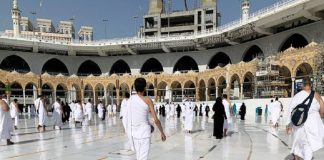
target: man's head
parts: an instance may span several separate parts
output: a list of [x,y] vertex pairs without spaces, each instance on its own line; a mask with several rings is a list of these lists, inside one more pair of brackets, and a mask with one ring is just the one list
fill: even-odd
[[91,98],[90,99],[89,97],[88,102],[91,103]]
[[59,102],[61,101],[60,98],[56,98],[56,101]]
[[125,94],[125,98],[128,98],[126,99],[130,98],[130,95],[127,91]]
[[272,102],[273,102],[272,98],[271,101]]
[[223,94],[223,99],[227,99],[228,98],[226,94]]
[[134,83],[135,88],[136,92],[144,92],[145,90],[145,88],[147,84],[146,85],[146,80],[143,78],[137,78]]
[[19,101],[16,99],[14,99],[14,102],[17,103]]
[[275,101],[278,101],[280,99],[277,97],[276,96]]
[[2,99],[6,99],[7,97],[6,93],[5,95],[4,93],[2,96]]
[[311,79],[307,76],[303,78],[303,85],[304,89],[306,87],[311,87],[312,85]]

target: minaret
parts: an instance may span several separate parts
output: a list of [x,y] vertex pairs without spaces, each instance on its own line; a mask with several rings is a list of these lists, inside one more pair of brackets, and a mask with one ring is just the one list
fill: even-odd
[[12,16],[13,24],[13,33],[14,37],[18,37],[20,34],[20,24],[21,12],[18,7],[18,3],[17,1],[19,0],[13,0]]
[[162,12],[164,8],[163,4],[163,0],[149,0],[149,10],[148,14],[150,15],[157,14],[163,13]]
[[249,19],[249,14],[250,4],[249,0],[242,0],[242,21],[245,21]]

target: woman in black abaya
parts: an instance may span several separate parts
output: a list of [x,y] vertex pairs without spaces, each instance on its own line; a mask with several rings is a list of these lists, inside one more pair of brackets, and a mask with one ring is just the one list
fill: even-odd
[[225,111],[224,106],[222,103],[222,98],[220,97],[219,96],[216,100],[216,102],[213,107],[214,115],[213,117],[214,121],[214,129],[213,136],[217,137],[215,138],[218,139],[222,139],[223,137],[223,131],[224,119],[227,119]]

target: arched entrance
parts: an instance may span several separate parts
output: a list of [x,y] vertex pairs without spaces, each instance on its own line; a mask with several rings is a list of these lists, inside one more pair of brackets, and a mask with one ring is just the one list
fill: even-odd
[[42,94],[45,98],[45,103],[50,104],[52,104],[54,102],[53,99],[53,87],[50,85],[46,83],[42,85]]
[[20,57],[15,55],[13,55],[6,57],[1,63],[0,68],[4,70],[11,71],[15,70],[16,71],[20,73],[26,73],[30,72],[30,68],[28,64],[24,59]]
[[256,58],[262,57],[260,58],[264,57],[263,50],[262,52],[261,48],[256,45],[254,45],[250,47],[243,55],[244,55],[242,59],[245,62],[249,62]]
[[227,86],[226,79],[222,76],[218,78],[217,86],[218,88],[217,93],[218,91],[218,96],[222,96],[225,92],[226,94],[226,88]]
[[94,62],[90,60],[86,60],[88,61],[83,62],[80,66],[78,70],[78,76],[88,76],[92,74],[93,75],[97,76],[101,75],[102,72],[101,71],[100,67]]
[[25,87],[25,92],[26,104],[34,104],[34,100],[36,99],[38,95],[37,94],[37,86],[33,83],[28,83]]
[[60,85],[57,85],[56,90],[56,97],[62,99],[60,100],[66,102],[68,101],[67,97],[68,98],[67,94],[68,90],[66,86],[62,84],[58,84]]
[[116,88],[114,84],[110,83],[109,85],[108,83],[107,92],[107,99],[108,97],[107,101],[108,100],[107,104],[117,103],[116,102],[117,96],[116,92]]
[[94,96],[93,91],[94,91],[92,86],[89,84],[87,84],[84,88],[84,102],[82,103],[87,103],[89,99],[92,99],[93,101]]
[[216,84],[214,79],[212,78],[211,77],[208,81],[208,95],[207,99],[210,101],[215,101],[217,97],[216,96]]
[[192,58],[188,56],[185,56],[178,60],[178,61],[174,67],[173,72],[173,73],[177,71],[184,73],[188,73],[187,72],[192,70],[193,71],[199,72],[197,71],[199,71],[198,66],[195,60]]
[[71,101],[81,100],[81,90],[79,86],[75,84],[73,84],[71,88]]
[[119,92],[120,98],[124,98],[125,97],[125,93],[127,92],[130,93],[130,91],[129,87],[126,83],[122,83],[120,86],[120,91]]
[[198,98],[196,96],[196,88],[194,82],[190,81],[187,81],[184,86],[184,96],[189,97],[194,99]]
[[234,99],[240,99],[241,87],[240,79],[238,75],[236,74],[234,74],[231,78],[231,87],[230,94],[232,98],[232,99],[236,100]]
[[182,87],[180,83],[181,82],[176,81],[172,83],[171,86],[172,93],[172,97],[171,101],[176,102],[181,102],[182,100]]
[[129,73],[130,75],[131,71],[129,65],[123,60],[119,60],[115,62],[112,67],[110,71],[110,75],[115,74],[120,75],[124,75],[122,74]]
[[151,72],[156,73],[154,74],[159,74],[163,72],[163,68],[161,63],[158,60],[154,58],[150,58],[150,59],[146,61],[143,65],[141,69],[141,74],[145,75]]
[[242,99],[252,99],[253,97],[254,91],[253,93],[254,89],[254,77],[252,73],[251,72],[247,72],[244,76],[243,89]]
[[291,35],[286,41],[285,40],[279,49],[280,52],[284,51],[291,47],[298,48],[302,48],[308,45],[308,43],[307,39],[303,36],[299,34],[295,34]]
[[280,78],[279,80],[282,85],[282,96],[287,98],[290,97],[291,97],[292,87],[291,89],[292,84],[291,73],[289,69],[287,67],[283,66],[279,68],[279,74]]
[[15,82],[13,83],[12,83],[10,87],[11,91],[11,96],[12,98],[21,99],[23,98],[23,89],[21,85],[19,83]]
[[199,97],[199,101],[207,101],[206,92],[206,85],[204,80],[200,80],[199,85],[199,90],[198,88],[199,94],[198,92]]
[[231,63],[231,60],[227,54],[222,52],[221,52],[217,53],[217,54],[213,56],[208,65],[209,70],[210,69],[213,69],[217,67],[217,66],[222,67],[226,66],[226,65]]
[[297,67],[295,72],[296,76],[295,83],[295,93],[296,93],[302,90],[302,80],[303,78],[309,76],[307,77],[313,78],[313,70],[310,64],[306,63],[303,63],[301,64]]
[[95,88],[95,99],[94,103],[97,104],[100,102],[98,101],[102,101],[105,105],[106,101],[105,103],[104,85],[100,84],[97,84]]
[[154,99],[154,95],[155,97],[154,92],[154,85],[151,83],[147,83],[146,91],[146,95],[150,97],[152,99]]
[[42,70],[42,74],[46,72],[51,75],[57,75],[61,73],[61,74],[65,75],[69,75],[69,74],[68,70],[65,64],[61,61],[55,58],[49,60],[43,65]]
[[167,93],[167,83],[162,81],[162,83],[161,81],[158,85],[158,92],[157,90],[158,98],[158,102],[165,102],[166,99],[170,99],[169,98],[166,93]]

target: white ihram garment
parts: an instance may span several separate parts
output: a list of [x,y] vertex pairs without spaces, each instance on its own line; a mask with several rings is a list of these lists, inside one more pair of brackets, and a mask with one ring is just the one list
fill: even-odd
[[151,126],[149,122],[149,107],[142,99],[142,98],[137,95],[132,95],[128,101],[127,110],[127,134],[130,135],[130,142],[134,149],[135,149],[136,153],[137,160],[147,160],[148,158],[150,146],[151,136]]
[[127,114],[127,104],[128,100],[127,99],[123,99],[122,103],[121,103],[120,118],[122,118],[122,122],[125,130],[126,130],[126,122],[127,118],[125,118]]
[[113,104],[112,108],[113,112],[113,114],[116,114],[117,110],[117,108],[116,104]]
[[47,114],[44,103],[43,102],[39,97],[37,100],[36,98],[35,105],[37,109],[38,107],[39,117],[38,115],[39,119],[39,125],[42,126],[46,126],[47,122]]
[[166,104],[165,107],[166,118],[169,119],[170,117],[170,113],[171,109],[170,108],[170,104]]
[[14,124],[16,126],[18,126],[19,114],[18,109],[17,111],[16,106],[14,102],[11,102],[10,105],[10,114],[12,119],[15,119]]
[[276,101],[272,103],[271,104],[269,108],[270,110],[270,119],[274,125],[275,124],[279,122],[279,121],[281,110],[281,103],[277,101]]
[[3,111],[2,106],[0,106],[0,139],[5,139],[3,140],[11,139],[11,135],[10,132],[13,132],[12,120],[11,117],[10,112],[7,112]]
[[193,129],[193,125],[194,111],[193,111],[195,106],[193,102],[186,102],[185,105],[185,130],[190,131]]
[[92,119],[92,107],[93,107],[91,103],[88,102],[85,106],[85,113],[87,116],[89,121],[93,120]]
[[59,127],[63,126],[62,119],[62,114],[63,114],[61,109],[61,105],[57,102],[56,101],[53,105],[54,108],[53,115],[54,126],[58,126]]
[[76,122],[82,122],[83,120],[83,115],[84,117],[83,113],[83,109],[82,109],[80,104],[78,102],[75,106],[74,117]]
[[229,129],[229,127],[232,121],[231,119],[230,112],[230,104],[227,100],[223,99],[222,102],[224,106],[225,111],[227,119],[228,120],[224,120],[224,124],[223,128],[225,129]]
[[172,104],[170,106],[170,116],[173,117],[174,117],[175,113],[175,106],[176,105]]
[[[298,127],[297,126],[293,126],[293,143],[292,147],[291,152],[292,153],[304,159],[305,160],[311,160],[314,152],[324,147],[324,128],[323,123],[321,119],[319,111],[320,111],[320,105],[318,101],[314,98],[310,107],[307,120],[304,124]],[[287,120],[288,118],[287,124],[291,123],[290,122],[291,112],[296,106],[304,101],[309,95],[306,91],[302,91],[297,94],[293,98],[289,107],[288,115]],[[308,104],[308,102],[305,103]]]
[[111,115],[112,113],[112,106],[109,104],[107,107],[108,115]]
[[97,107],[98,111],[98,116],[101,120],[103,118],[104,114],[104,108],[103,104],[99,103]]

